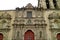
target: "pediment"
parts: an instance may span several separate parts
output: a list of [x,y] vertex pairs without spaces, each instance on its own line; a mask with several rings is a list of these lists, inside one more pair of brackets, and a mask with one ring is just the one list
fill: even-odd
[[29,2],[25,8],[33,8],[32,4],[30,3]]

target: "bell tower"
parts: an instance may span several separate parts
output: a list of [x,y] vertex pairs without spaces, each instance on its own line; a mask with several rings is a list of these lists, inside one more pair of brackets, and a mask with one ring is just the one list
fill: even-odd
[[46,9],[47,7],[46,8],[46,4],[45,0],[38,0],[38,8],[41,8]]
[[60,1],[54,0],[38,0],[38,8],[49,9],[55,9],[59,8],[59,3]]

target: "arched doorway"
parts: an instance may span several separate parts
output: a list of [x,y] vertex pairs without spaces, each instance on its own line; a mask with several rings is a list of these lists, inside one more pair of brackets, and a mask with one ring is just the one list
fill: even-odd
[[60,40],[60,33],[58,33],[57,36],[57,40]]
[[31,30],[27,30],[29,31],[25,32],[24,36],[24,40],[34,40],[34,34]]
[[0,40],[3,40],[3,34],[0,33]]

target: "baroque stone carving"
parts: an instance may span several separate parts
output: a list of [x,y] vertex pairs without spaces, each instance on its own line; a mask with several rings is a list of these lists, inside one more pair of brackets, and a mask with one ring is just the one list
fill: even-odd
[[48,16],[49,21],[50,25],[50,26],[52,29],[56,28],[54,29],[59,28],[60,20],[60,14],[58,13],[53,12],[53,13]]
[[3,13],[0,17],[0,19],[4,19],[11,20],[11,15],[7,13]]
[[11,15],[5,12],[6,13],[1,14],[0,19],[0,27],[1,25],[0,30],[5,30],[3,29],[7,30],[10,30],[9,26],[10,28],[11,19]]
[[56,13],[55,12],[51,13],[48,17],[48,19],[60,19],[60,17],[59,13]]

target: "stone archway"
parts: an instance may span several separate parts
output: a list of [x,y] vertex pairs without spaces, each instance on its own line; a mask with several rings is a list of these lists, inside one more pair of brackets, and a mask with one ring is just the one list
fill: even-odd
[[57,40],[60,40],[60,33],[58,33],[57,36]]
[[24,36],[24,40],[34,40],[34,33],[30,30],[29,30],[25,32]]
[[3,35],[4,34],[0,33],[0,40],[3,40]]

